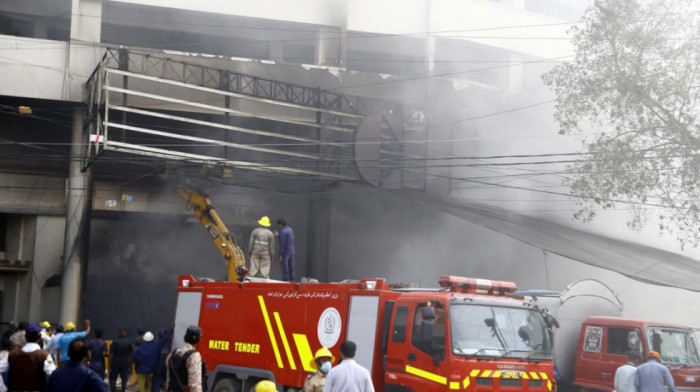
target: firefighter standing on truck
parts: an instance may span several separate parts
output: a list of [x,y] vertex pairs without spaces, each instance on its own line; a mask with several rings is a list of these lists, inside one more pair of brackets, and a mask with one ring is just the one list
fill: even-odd
[[323,347],[317,351],[311,363],[311,367],[317,368],[317,371],[306,378],[304,385],[304,392],[323,392],[323,388],[325,384],[326,377],[332,366],[332,362],[334,362],[334,358],[328,348]]
[[268,229],[271,224],[268,216],[264,216],[257,222],[260,226],[252,231],[249,242],[248,252],[251,263],[251,267],[248,275],[254,278],[259,270],[263,278],[269,278],[270,266],[275,246],[274,234]]
[[200,354],[196,348],[201,339],[202,331],[198,326],[189,326],[184,336],[184,343],[168,356],[166,363],[166,390],[170,392],[203,392],[205,383],[203,378],[206,373],[205,366]]

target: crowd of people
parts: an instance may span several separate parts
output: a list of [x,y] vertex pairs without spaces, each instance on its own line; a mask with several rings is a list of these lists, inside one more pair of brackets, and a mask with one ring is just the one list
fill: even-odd
[[[139,392],[179,391],[202,392],[206,389],[206,367],[197,348],[202,336],[202,330],[197,326],[188,327],[183,338],[183,344],[170,352],[173,328],[160,330],[156,339],[153,333],[138,326],[136,339],[130,340],[126,329],[119,329],[117,338],[108,347],[102,329],[95,329],[93,339],[86,339],[91,330],[90,320],[85,320],[85,331],[77,331],[74,322],[52,326],[49,322],[35,323],[11,323],[9,329],[2,334],[0,357],[0,392],[10,391],[39,392],[116,392],[119,378],[121,392],[126,391],[132,365],[137,377]],[[307,377],[304,387],[305,392],[375,392],[369,371],[355,362],[356,343],[346,340],[340,346],[340,363],[334,367],[335,359],[328,348],[323,347],[317,351],[310,365],[318,370]],[[273,381],[263,380],[256,385],[255,392],[272,392],[278,390]],[[105,382],[108,370],[109,383]]]
[[87,338],[91,331],[91,320],[85,320],[85,330],[76,332],[76,326],[72,321],[62,325],[52,325],[46,321],[41,323],[11,322],[9,328],[1,335],[0,348],[0,392],[12,391],[67,392],[83,391],[88,392],[117,392],[117,379],[121,382],[120,391],[125,392],[133,368],[138,382],[138,392],[178,391],[189,384],[187,374],[193,362],[197,359],[199,381],[191,391],[202,391],[201,372],[201,357],[193,351],[201,337],[201,329],[195,326],[188,328],[184,337],[185,344],[171,353],[170,348],[174,328],[159,330],[157,340],[153,333],[141,327],[137,328],[137,338],[130,340],[126,329],[119,329],[117,338],[108,346],[102,329],[94,329],[94,338]]

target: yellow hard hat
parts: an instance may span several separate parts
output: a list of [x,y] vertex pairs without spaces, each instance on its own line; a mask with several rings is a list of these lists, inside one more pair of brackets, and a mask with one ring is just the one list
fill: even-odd
[[268,216],[263,216],[258,222],[261,226],[268,227],[272,226],[271,225],[270,221]]
[[65,324],[64,331],[66,331],[66,332],[75,330],[75,324],[72,322],[68,322]]
[[43,321],[40,325],[44,328],[48,329],[49,327],[50,329],[51,325],[48,321]]
[[326,357],[330,358],[332,364],[335,361],[334,357],[330,351],[329,349],[324,346],[323,347],[316,351],[316,352],[313,359],[310,364],[312,368],[316,369],[318,366],[316,362],[317,359],[321,358]]
[[271,381],[267,380],[264,380],[257,383],[255,388],[255,392],[275,392],[277,391],[275,383]]

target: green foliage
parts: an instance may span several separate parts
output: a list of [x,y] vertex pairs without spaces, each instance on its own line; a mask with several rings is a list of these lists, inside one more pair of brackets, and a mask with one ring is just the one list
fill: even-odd
[[584,221],[594,219],[594,207],[613,208],[621,202],[630,203],[633,209],[628,220],[628,227],[639,229],[647,222],[650,213],[654,213],[662,232],[671,233],[677,237],[682,246],[700,244],[700,128],[698,123],[700,90],[700,8],[691,0],[598,0],[586,12],[579,27],[573,28],[573,41],[576,53],[574,61],[557,67],[543,77],[545,82],[556,94],[555,118],[562,134],[580,133],[584,135],[584,144],[589,153],[569,168],[572,175],[567,183],[578,200],[580,209],[574,216]]

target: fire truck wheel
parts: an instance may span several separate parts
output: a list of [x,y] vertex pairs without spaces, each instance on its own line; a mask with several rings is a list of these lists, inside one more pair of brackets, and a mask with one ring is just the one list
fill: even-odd
[[240,383],[236,380],[229,378],[225,378],[216,382],[212,392],[240,392]]

